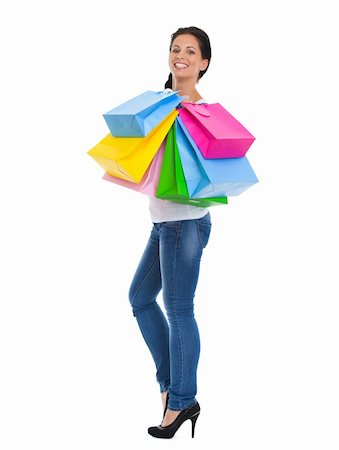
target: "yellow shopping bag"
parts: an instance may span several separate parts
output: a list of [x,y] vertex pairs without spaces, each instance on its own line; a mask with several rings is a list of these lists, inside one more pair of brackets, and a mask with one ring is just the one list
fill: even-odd
[[110,133],[95,146],[87,152],[109,175],[130,181],[138,184],[142,178],[176,118],[178,114],[178,110],[174,110],[145,137],[113,137]]

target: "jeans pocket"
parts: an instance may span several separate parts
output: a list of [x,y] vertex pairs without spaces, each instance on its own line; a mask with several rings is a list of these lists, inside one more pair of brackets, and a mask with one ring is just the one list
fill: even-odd
[[198,221],[198,231],[200,243],[203,249],[204,248],[206,247],[209,240],[210,235],[211,231],[211,222],[209,221]]

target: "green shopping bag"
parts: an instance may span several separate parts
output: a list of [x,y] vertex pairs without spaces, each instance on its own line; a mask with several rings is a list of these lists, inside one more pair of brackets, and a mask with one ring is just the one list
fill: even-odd
[[213,206],[228,203],[227,197],[220,197],[200,198],[194,199],[189,197],[187,186],[176,141],[175,121],[167,134],[165,150],[158,185],[156,195],[159,198],[165,199],[181,203],[195,205],[193,206],[204,207]]

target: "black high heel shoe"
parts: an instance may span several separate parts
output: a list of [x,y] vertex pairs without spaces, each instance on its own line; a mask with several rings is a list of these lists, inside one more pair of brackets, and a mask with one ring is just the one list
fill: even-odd
[[194,438],[195,425],[198,417],[200,413],[200,406],[197,401],[194,405],[181,411],[175,420],[169,425],[164,427],[160,425],[148,428],[148,433],[154,437],[159,438],[172,438],[180,427],[186,420],[190,419],[192,423],[192,438]]

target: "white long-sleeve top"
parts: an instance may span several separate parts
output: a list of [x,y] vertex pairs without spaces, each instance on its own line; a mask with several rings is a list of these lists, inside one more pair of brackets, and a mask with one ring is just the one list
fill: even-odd
[[[196,219],[200,218],[206,215],[210,210],[207,208],[191,205],[183,204],[168,200],[149,196],[149,208],[151,219],[153,223],[158,223],[162,222],[183,220]],[[202,103],[207,103],[204,99],[201,99],[195,103],[199,104]]]

